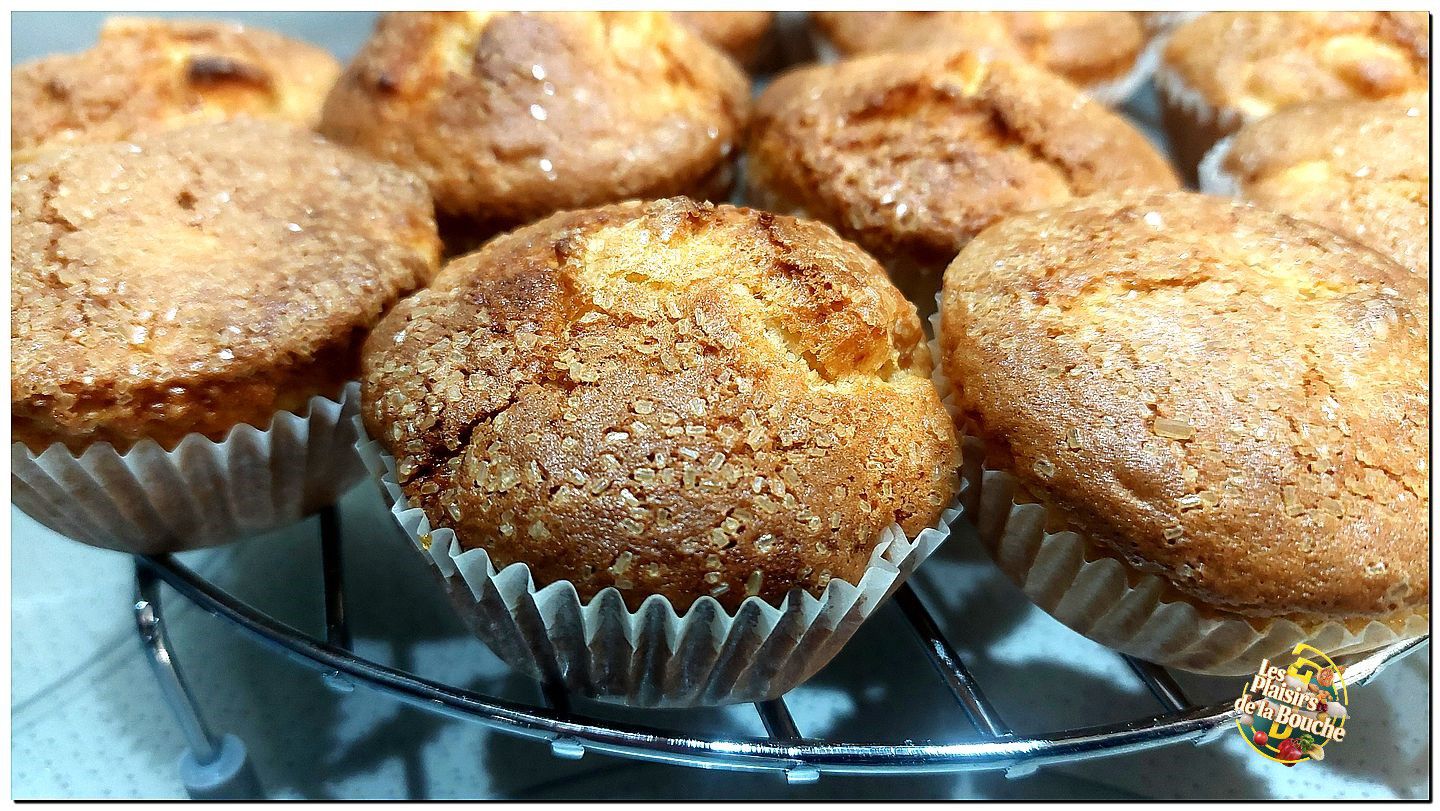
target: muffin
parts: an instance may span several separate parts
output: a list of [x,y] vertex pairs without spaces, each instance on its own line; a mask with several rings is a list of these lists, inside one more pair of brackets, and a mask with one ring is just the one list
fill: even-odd
[[743,129],[748,103],[748,81],[732,62],[665,13],[595,13],[427,12],[386,14],[343,75],[325,104],[321,130],[327,137],[418,173],[431,186],[438,212],[460,237],[473,241],[560,210],[623,200],[683,193],[724,200],[732,180],[732,154]]
[[1215,142],[1245,124],[1297,103],[1330,100],[1369,100],[1391,98],[1428,91],[1428,15],[1423,12],[1228,12],[1205,14],[1173,31],[1163,51],[1154,77],[1162,105],[1162,117],[1183,170],[1193,179],[1197,163]]
[[[150,133],[122,143],[81,145],[42,152],[12,168],[11,372],[16,502],[44,523],[54,502],[84,525],[60,530],[105,546],[228,540],[225,516],[145,514],[131,503],[143,496],[152,504],[226,498],[236,490],[281,504],[293,494],[271,491],[272,480],[308,472],[317,477],[296,483],[293,498],[310,502],[337,494],[361,472],[347,445],[353,426],[309,423],[310,437],[335,458],[306,458],[307,446],[266,448],[262,440],[283,413],[295,420],[329,401],[328,419],[338,420],[342,387],[358,373],[359,348],[369,329],[399,297],[424,283],[438,265],[438,244],[428,192],[417,178],[326,143],[319,136],[280,123],[248,119]],[[45,472],[63,464],[95,467],[104,492],[81,496]],[[190,476],[192,457],[231,452],[219,473]],[[299,454],[294,470],[270,472],[264,453]],[[110,477],[123,478],[133,475],[120,489],[106,488]],[[241,522],[262,520],[253,514],[231,517]],[[174,465],[159,473],[142,465]]]
[[1128,79],[1145,47],[1145,36],[1136,12],[1054,11],[1047,12],[947,11],[891,11],[887,12],[812,12],[811,18],[835,49],[844,57],[883,51],[912,51],[931,48],[964,49],[986,47],[1023,58],[1059,74],[1106,103],[1119,104],[1136,88]]
[[757,101],[747,158],[747,184],[752,202],[775,211],[792,212],[824,221],[881,259],[899,286],[926,312],[931,311],[943,269],[975,234],[1006,216],[1091,194],[1139,188],[1176,189],[1180,183],[1163,156],[1130,124],[1055,75],[1014,58],[933,51],[917,54],[882,54],[794,71],[775,81]]
[[897,293],[875,262],[819,224],[678,198],[561,214],[495,240],[480,251],[450,262],[430,287],[396,307],[365,345],[362,402],[367,429],[397,459],[405,493],[438,526],[452,526],[464,548],[483,546],[498,566],[525,561],[539,584],[570,580],[583,599],[615,586],[634,608],[649,594],[661,594],[681,611],[706,594],[732,610],[749,595],[774,603],[795,587],[818,593],[832,577],[857,582],[881,529],[894,522],[911,535],[933,523],[950,500],[955,448],[951,426],[929,379],[930,359],[916,310]]
[[931,359],[915,309],[891,286],[875,261],[822,225],[750,210],[674,198],[559,214],[488,242],[480,251],[451,261],[429,287],[397,306],[368,340],[363,354],[362,411],[371,445],[392,458],[386,471],[398,518],[445,575],[462,610],[486,644],[517,668],[583,692],[635,704],[676,706],[758,700],[784,693],[823,665],[861,622],[945,536],[957,462],[954,429],[930,379]]
[[939,340],[945,373],[954,389],[957,421],[967,436],[966,471],[980,536],[998,563],[1044,610],[1096,641],[1162,665],[1215,674],[1241,674],[1303,640],[1337,656],[1428,632],[1428,321],[1412,304],[1420,280],[1394,262],[1321,226],[1223,199],[1173,192],[1091,199],[1006,220],[977,237],[946,271]]
[[1220,194],[1233,193],[1271,209],[1287,212],[1327,226],[1374,248],[1428,279],[1430,238],[1429,157],[1430,122],[1427,102],[1422,99],[1414,106],[1398,101],[1328,102],[1292,107],[1245,126],[1210,152],[1201,169],[1202,190]]
[[775,18],[775,11],[677,11],[672,13],[684,25],[710,44],[724,52],[741,65],[753,69],[763,58]]
[[321,104],[341,69],[335,59],[322,49],[270,32],[222,22],[114,18],[105,22],[96,45],[80,54],[54,55],[16,66],[12,75],[12,150],[22,152],[46,146],[124,140],[140,133],[248,116],[282,121],[310,129],[318,122]]

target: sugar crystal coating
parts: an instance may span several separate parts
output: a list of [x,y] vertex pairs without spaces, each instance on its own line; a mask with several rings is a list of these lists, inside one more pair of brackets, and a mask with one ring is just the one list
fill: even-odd
[[43,146],[123,140],[139,133],[247,116],[281,120],[310,129],[318,122],[321,104],[340,71],[339,63],[325,50],[263,30],[214,21],[160,20],[118,17],[107,20],[94,47],[81,53],[56,55],[17,65],[12,78],[12,150],[23,151]]
[[[371,337],[364,354],[363,410],[368,428],[401,463],[406,494],[423,507],[434,525],[453,527],[464,547],[484,547],[499,566],[523,560],[541,584],[569,579],[586,598],[613,584],[634,607],[648,594],[663,594],[680,610],[707,593],[731,609],[751,593],[772,603],[797,586],[817,593],[833,576],[857,582],[883,528],[895,522],[912,535],[934,522],[951,498],[957,453],[952,426],[928,377],[930,362],[918,317],[873,260],[817,223],[676,198],[561,214],[502,237],[446,266],[431,286],[397,306]],[[459,521],[446,510],[458,502]]]
[[934,47],[954,50],[986,48],[1025,58],[1083,87],[1124,77],[1134,64],[1145,44],[1141,22],[1134,12],[1055,11],[1037,12],[967,11],[879,11],[875,12],[814,12],[811,16],[840,52],[851,56],[879,51],[911,52]]
[[1429,151],[1430,123],[1428,94],[1422,92],[1412,97],[1385,101],[1319,103],[1292,107],[1246,126],[1236,133],[1221,168],[1236,181],[1240,195],[1265,207],[1286,212],[1326,225],[1386,254],[1408,268],[1428,277],[1430,244]]
[[12,423],[16,437],[37,451],[59,440],[78,450],[95,441],[108,441],[122,449],[147,436],[168,447],[192,431],[218,439],[240,422],[266,426],[277,411],[301,408],[312,395],[334,396],[357,371],[359,342],[391,303],[429,278],[438,264],[438,242],[429,195],[416,177],[330,145],[317,136],[279,123],[243,120],[148,134],[126,142],[47,150],[12,167]]
[[1249,11],[1207,13],[1181,26],[1169,36],[1161,62],[1212,107],[1236,111],[1246,120],[1254,120],[1290,105],[1329,99],[1375,99],[1395,97],[1428,89],[1429,20],[1425,12],[1327,12]]
[[[955,388],[961,424],[984,440],[991,464],[1012,472],[1035,499],[1048,505],[1061,526],[1085,533],[1103,553],[1160,576],[1206,608],[1255,616],[1390,618],[1425,610],[1428,598],[1428,314],[1422,307],[1424,282],[1390,260],[1320,226],[1218,198],[1175,192],[1087,200],[1009,219],[978,236],[946,271],[941,337],[945,370]],[[1159,212],[1167,226],[1158,232],[1144,221],[1148,212]],[[1074,428],[1085,438],[1078,448],[1065,439]]]
[[917,272],[937,280],[927,292],[917,285],[917,296],[935,296],[939,273],[972,236],[1004,217],[1095,193],[1145,189],[1178,189],[1179,180],[1163,156],[1131,125],[1060,78],[1012,58],[933,52],[918,54],[886,54],[793,71],[772,84],[758,100],[747,164],[747,185],[771,210],[801,213],[825,221],[887,263],[898,278]]
[[666,14],[657,12],[401,12],[384,15],[326,102],[321,131],[331,138],[416,172],[430,184],[441,214],[483,231],[526,223],[558,210],[681,193],[722,197],[730,182],[730,160],[743,130],[748,104],[748,81],[734,64]]

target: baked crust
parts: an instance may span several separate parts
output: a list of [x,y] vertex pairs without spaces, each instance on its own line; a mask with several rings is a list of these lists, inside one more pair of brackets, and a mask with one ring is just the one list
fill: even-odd
[[685,26],[744,66],[753,66],[763,54],[763,47],[775,21],[775,11],[677,11],[672,13]]
[[1020,56],[1085,88],[1121,79],[1133,68],[1145,44],[1145,36],[1136,12],[1053,11],[1041,12],[959,11],[885,11],[881,12],[812,12],[811,17],[839,52],[848,56],[879,51],[911,51],[935,47],[954,48],[992,47]]
[[1422,96],[1409,105],[1403,101],[1331,102],[1293,107],[1246,126],[1237,132],[1219,168],[1236,181],[1240,195],[1261,205],[1315,221],[1346,234],[1386,254],[1427,278],[1430,270],[1429,159],[1430,122],[1427,98]]
[[1254,120],[1288,105],[1330,99],[1379,99],[1428,90],[1428,15],[1423,12],[1280,12],[1209,12],[1179,27],[1170,36],[1162,55],[1162,69],[1172,72],[1210,107],[1238,112],[1245,120]]
[[1179,180],[1162,155],[1130,124],[1059,77],[1013,58],[932,51],[919,54],[883,54],[792,71],[773,83],[758,100],[750,137],[746,181],[754,197],[781,211],[800,213],[826,222],[895,268],[927,269],[936,281],[928,293],[933,298],[941,270],[974,235],[1006,215],[1065,202],[1074,197],[1106,191],[1179,188]]
[[95,46],[82,53],[51,56],[17,66],[12,75],[12,151],[31,150],[42,146],[123,140],[139,133],[247,116],[281,120],[311,129],[318,121],[321,104],[340,71],[339,63],[325,50],[271,32],[223,22],[161,20],[123,17],[106,20]]
[[440,214],[475,222],[478,230],[492,233],[557,211],[628,199],[710,191],[717,168],[728,166],[743,129],[748,106],[748,82],[736,65],[663,12],[612,12],[514,13],[510,12],[411,12],[385,14],[326,102],[321,131],[331,138],[418,173],[430,184]]
[[1173,192],[1089,200],[1009,219],[978,236],[946,271],[941,342],[945,370],[956,391],[960,422],[985,442],[990,464],[1007,470],[1056,515],[1140,570],[1157,573],[1190,598],[1219,610],[1254,616],[1385,617],[1426,608],[1428,599],[1428,471],[1427,316],[1413,307],[1420,281],[1398,264],[1318,225],[1220,198]]
[[169,449],[191,432],[219,439],[240,422],[266,427],[276,411],[300,409],[312,395],[334,396],[357,371],[359,342],[391,303],[429,278],[438,264],[438,244],[428,192],[416,177],[327,144],[319,136],[279,123],[247,119],[136,136],[129,143],[84,145],[46,151],[12,168],[12,426],[15,438],[38,452],[58,440],[77,452],[94,442],[109,442],[122,451],[147,436]]
[[935,522],[952,497],[958,453],[952,426],[928,375],[930,359],[916,311],[890,284],[875,261],[818,223],[675,198],[559,214],[504,236],[447,265],[428,288],[403,302],[383,320],[364,347],[362,409],[368,431],[397,459],[401,486],[436,526],[453,528],[464,548],[484,547],[497,567],[524,561],[539,585],[568,579],[584,599],[617,585],[632,609],[651,593],[663,595],[680,611],[708,593],[732,610],[750,593],[776,605],[792,587],[818,593],[832,577],[858,583],[882,529],[896,521],[911,536]]

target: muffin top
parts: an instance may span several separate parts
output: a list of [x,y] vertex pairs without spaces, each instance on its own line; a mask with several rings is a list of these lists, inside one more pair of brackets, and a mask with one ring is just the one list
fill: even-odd
[[51,56],[16,66],[12,76],[12,150],[28,150],[46,145],[123,140],[142,132],[246,116],[276,119],[309,128],[315,126],[325,96],[341,70],[335,59],[324,50],[270,32],[222,22],[113,18],[105,22],[95,46],[82,53]]
[[1132,69],[1146,41],[1137,15],[1132,12],[1061,11],[1038,12],[960,11],[885,11],[881,12],[812,12],[812,18],[840,52],[847,55],[880,51],[908,51],[936,47],[959,49],[987,46],[1018,55],[1086,87],[1120,79]]
[[778,208],[801,211],[831,224],[885,260],[904,256],[943,266],[978,232],[1005,216],[1098,192],[1143,188],[1177,189],[1180,183],[1166,160],[1127,122],[1055,75],[1013,58],[931,51],[919,54],[883,54],[794,71],[774,82],[758,100],[749,149],[748,182]]
[[743,127],[748,100],[748,81],[731,61],[663,12],[598,13],[427,12],[385,14],[326,102],[321,130],[329,137],[419,173],[430,185],[440,213],[501,226],[526,222],[556,210],[704,188],[723,170]]
[[1212,106],[1236,111],[1249,121],[1291,104],[1328,99],[1377,99],[1428,90],[1428,16],[1423,12],[1271,12],[1221,12],[1205,14],[1173,31],[1162,55],[1163,65]]
[[820,224],[755,211],[672,199],[559,214],[501,237],[447,265],[429,287],[398,305],[377,327],[364,350],[362,408],[367,428],[397,459],[397,475],[408,497],[424,508],[434,526],[451,527],[466,548],[484,547],[497,567],[524,561],[539,585],[569,579],[584,600],[614,585],[633,609],[650,594],[664,595],[680,611],[707,594],[731,610],[752,594],[774,605],[793,587],[817,593],[833,578],[857,583],[883,529],[896,522],[911,536],[935,522],[951,498],[957,453],[953,428],[929,377],[930,359],[915,308],[899,295],[876,262]]
[[1349,235],[1429,277],[1429,133],[1428,99],[1421,96],[1414,105],[1395,100],[1364,102],[1329,102],[1293,107],[1245,126],[1235,135],[1218,168],[1234,179],[1240,195],[1264,206],[1301,216]]
[[751,64],[759,54],[761,45],[774,22],[775,11],[677,11],[672,13],[684,25],[743,65]]
[[1099,545],[1209,606],[1255,616],[1354,618],[1423,610],[1428,600],[1428,468],[1427,319],[1412,308],[1418,279],[1394,262],[1321,226],[1220,198],[1175,192],[1087,200],[1006,220],[978,236],[947,270],[942,305],[942,355],[966,428],[985,441],[990,464],[1012,472],[1025,490]]
[[12,412],[15,437],[37,451],[58,440],[77,450],[98,440],[124,448],[147,436],[168,447],[192,431],[218,439],[240,421],[266,426],[276,410],[302,405],[313,394],[333,395],[357,367],[358,339],[400,294],[422,285],[438,263],[438,245],[429,197],[419,180],[400,170],[371,162],[288,125],[248,119],[147,134],[127,143],[82,145],[47,151],[12,168]]

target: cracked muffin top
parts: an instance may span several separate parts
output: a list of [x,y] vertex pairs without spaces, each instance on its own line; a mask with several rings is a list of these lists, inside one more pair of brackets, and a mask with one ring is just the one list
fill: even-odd
[[940,271],[976,233],[1005,216],[1099,192],[1149,188],[1178,189],[1179,181],[1164,157],[1129,123],[1055,75],[1012,58],[933,52],[912,55],[884,54],[793,71],[773,83],[758,100],[750,140],[746,183],[769,208],[806,214],[830,224],[887,262],[899,259]]
[[568,579],[584,600],[613,585],[633,608],[651,594],[662,595],[681,611],[706,594],[733,610],[749,595],[776,605],[792,587],[819,593],[832,578],[858,583],[883,529],[896,522],[911,537],[936,521],[951,498],[958,456],[952,425],[929,377],[930,361],[919,318],[872,259],[819,224],[751,210],[671,199],[558,214],[502,237],[447,265],[430,286],[398,305],[379,325],[363,349],[362,410],[368,431],[397,459],[397,479],[434,526],[453,528],[464,548],[484,547],[498,568],[524,561],[539,586]]
[[1013,473],[1030,499],[1048,505],[1065,527],[1085,533],[1103,551],[1162,578],[1205,606],[1253,616],[1389,618],[1428,610],[1428,318],[1412,308],[1418,279],[1391,260],[1318,225],[1221,198],[1174,192],[1089,200],[1009,219],[979,235],[946,271],[941,336],[943,362],[966,430],[984,440],[989,464]]
[[847,56],[884,51],[912,51],[929,48],[992,48],[1021,57],[1056,73],[1085,88],[1121,79],[1132,69],[1145,45],[1144,31],[1135,12],[1056,11],[1042,12],[960,11],[877,11],[873,12],[812,12],[811,17],[838,51]]
[[96,44],[86,52],[51,56],[16,66],[12,78],[12,150],[21,151],[49,145],[123,140],[138,133],[247,116],[276,119],[310,129],[317,123],[321,106],[341,67],[327,51],[271,32],[223,22],[113,18],[105,22]]
[[1379,99],[1428,90],[1428,15],[1423,12],[1282,12],[1208,12],[1172,32],[1162,54],[1162,66],[1212,107],[1236,111],[1246,120],[1254,120],[1288,105],[1330,99]]
[[1429,154],[1430,122],[1427,99],[1422,95],[1412,105],[1399,100],[1319,103],[1288,108],[1238,130],[1218,167],[1233,181],[1239,195],[1269,208],[1301,216],[1351,236],[1428,278],[1430,241]]
[[772,11],[678,11],[671,13],[687,27],[743,65],[752,65],[761,54],[762,46],[774,22],[776,13]]
[[330,145],[314,134],[269,121],[237,120],[138,136],[128,143],[83,145],[40,152],[34,160],[12,166],[11,316],[12,320],[12,425],[16,439],[38,452],[58,440],[77,452],[93,442],[108,441],[122,451],[147,436],[170,448],[191,432],[219,439],[240,422],[266,427],[277,410],[300,410],[313,395],[333,396],[357,372],[359,344],[369,328],[398,297],[422,284],[438,265],[438,244],[429,196],[418,178]]
[[734,63],[664,12],[404,12],[385,15],[338,83],[325,106],[321,130],[326,136],[418,173],[429,183],[440,213],[493,230],[527,222],[555,211],[633,198],[685,193],[722,198],[730,183],[730,159],[742,132],[748,104],[748,81]]

